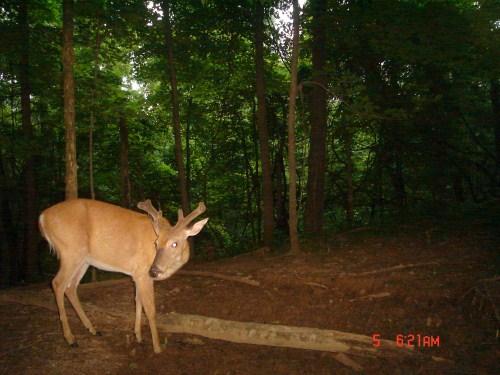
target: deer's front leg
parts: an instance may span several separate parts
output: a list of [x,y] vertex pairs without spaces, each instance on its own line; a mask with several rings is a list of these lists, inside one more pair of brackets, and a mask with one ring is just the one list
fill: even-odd
[[138,343],[142,342],[141,324],[142,312],[142,307],[143,309],[142,303],[139,292],[139,289],[136,283],[136,295],[135,299],[136,305],[136,310],[135,327],[134,329],[135,337]]
[[[147,317],[151,331],[154,350],[155,353],[159,353],[162,351],[156,325],[155,318],[156,311],[155,308],[154,293],[153,280],[148,276],[144,276],[136,281],[137,294],[139,292],[139,298],[141,302]],[[137,320],[136,322],[136,329],[137,327]],[[136,312],[137,315],[137,309]]]

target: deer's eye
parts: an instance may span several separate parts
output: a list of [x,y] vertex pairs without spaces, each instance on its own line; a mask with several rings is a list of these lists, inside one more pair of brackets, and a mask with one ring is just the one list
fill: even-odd
[[174,248],[176,248],[178,246],[177,242],[173,242],[171,246]]

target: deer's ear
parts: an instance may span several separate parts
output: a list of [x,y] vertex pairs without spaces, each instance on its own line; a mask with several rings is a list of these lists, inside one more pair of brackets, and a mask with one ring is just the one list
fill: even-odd
[[194,236],[198,234],[207,222],[209,218],[205,218],[205,219],[199,221],[194,224],[191,228],[186,230],[186,233],[188,237],[190,236]]

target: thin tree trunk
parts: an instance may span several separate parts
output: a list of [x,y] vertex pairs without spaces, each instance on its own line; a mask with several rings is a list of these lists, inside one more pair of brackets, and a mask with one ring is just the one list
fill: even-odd
[[292,51],[291,72],[288,119],[288,153],[289,175],[289,223],[290,245],[290,253],[297,254],[300,250],[298,238],[297,217],[297,204],[296,200],[297,196],[297,176],[295,150],[296,143],[295,140],[295,115],[296,107],[297,85],[298,52],[299,48],[299,34],[300,20],[298,0],[293,0],[293,44]]
[[[91,91],[91,103],[89,123],[89,177],[90,191],[91,199],[95,200],[94,174],[93,153],[94,155],[93,138],[95,123],[95,106],[97,90],[97,84],[99,65],[99,57],[100,47],[102,43],[103,39],[98,28],[96,31],[96,38],[94,46],[93,56],[94,62],[94,67],[92,84]],[[91,266],[91,282],[97,282],[97,269]]]
[[190,201],[190,193],[189,195],[191,184],[191,150],[190,146],[191,128],[192,114],[193,106],[193,102],[192,98],[188,98],[188,102],[186,120],[186,130],[185,134],[186,152],[186,188],[188,195],[188,201]]
[[326,62],[325,29],[326,0],[311,0],[312,14],[312,31],[313,43],[312,45],[313,85],[311,97],[312,102],[311,107],[311,123],[310,146],[308,169],[307,197],[304,220],[304,228],[307,233],[315,235],[321,234],[323,228],[326,160],[327,116],[327,97],[326,86],[327,82],[324,70]]
[[93,153],[94,153],[93,148],[93,137],[95,121],[94,111],[95,110],[91,109],[89,121],[89,175],[90,193],[91,199],[95,199],[94,176]]
[[286,232],[288,228],[288,219],[286,203],[287,191],[287,182],[285,170],[284,156],[285,146],[285,134],[280,135],[280,144],[278,145],[278,149],[275,155],[273,173],[275,177],[274,181],[275,185],[275,228]]
[[266,106],[264,72],[264,54],[263,50],[264,26],[264,7],[261,1],[256,1],[256,8],[255,39],[255,58],[256,80],[257,112],[258,131],[262,169],[263,201],[263,242],[264,246],[271,246],[273,237],[274,221],[273,192],[272,173],[266,116]]
[[393,147],[394,169],[393,183],[395,192],[396,203],[398,207],[400,214],[405,214],[407,207],[407,202],[404,176],[403,165],[403,158],[402,145],[400,144],[398,139],[393,139],[394,144]]
[[496,154],[497,170],[497,176],[500,176],[500,80],[492,80],[491,83],[490,93],[491,97],[491,101],[493,116],[494,135],[495,143]]
[[384,167],[387,163],[388,156],[387,155],[386,137],[384,128],[384,124],[382,123],[379,128],[378,137],[378,142],[376,146],[376,155],[375,166],[374,170],[375,174],[374,185],[375,197],[372,197],[373,207],[373,219],[378,211],[379,218],[385,214],[386,203],[386,199],[384,196],[385,189],[384,184]]
[[121,203],[122,207],[131,208],[131,188],[130,184],[129,155],[129,139],[127,121],[125,114],[121,114],[119,121],[120,145],[120,164],[121,186]]
[[91,199],[95,199],[94,179],[93,156],[93,135],[95,123],[95,106],[97,91],[97,84],[99,65],[99,57],[100,47],[103,39],[98,30],[97,29],[93,55],[94,63],[94,67],[92,84],[91,91],[91,103],[89,125],[89,178]]
[[[287,176],[285,170],[285,158],[284,160],[287,132],[287,119],[288,113],[286,105],[287,102],[275,96],[274,99],[274,104],[268,107],[270,118],[272,123],[277,125],[277,135],[279,139],[274,156],[272,173],[273,179],[274,216],[274,229],[287,233],[288,231],[288,222],[287,203],[286,205],[288,187]],[[281,117],[278,119],[278,108],[281,108]]]
[[[256,241],[255,232],[255,227],[253,217],[253,208],[252,204],[253,188],[252,177],[253,179],[253,174],[247,148],[245,133],[245,129],[243,129],[241,133],[241,148],[243,153],[243,157],[245,162],[245,183],[246,199],[245,222],[251,226],[252,236],[253,241]],[[243,232],[242,236],[245,234]]]
[[66,173],[65,177],[66,195],[66,199],[72,199],[77,198],[78,194],[77,166],[76,153],[75,105],[74,88],[74,78],[73,67],[74,61],[73,38],[73,0],[63,0],[63,44],[62,59],[63,81],[65,138],[66,148],[65,154],[66,156]]
[[461,176],[456,176],[453,181],[453,188],[455,201],[459,202],[463,202],[465,201],[463,185],[463,177]]
[[15,238],[17,237],[17,231],[13,223],[13,216],[8,195],[8,185],[3,183],[7,181],[7,178],[1,152],[0,154],[0,236],[0,269],[3,269],[0,273],[0,281],[2,285],[8,284],[13,285],[19,278],[19,271],[17,258],[18,254]]
[[24,276],[27,281],[36,281],[39,279],[38,256],[38,249],[37,244],[38,240],[37,229],[37,212],[35,164],[35,158],[32,153],[30,145],[33,141],[33,127],[31,119],[30,78],[29,43],[28,7],[27,0],[23,0],[20,4],[19,13],[19,22],[21,33],[21,51],[19,71],[19,77],[21,89],[21,109],[24,141],[28,151],[24,164],[24,198],[25,242],[23,251],[24,257]]
[[[89,179],[91,199],[95,199],[94,181],[93,174],[94,176],[93,167],[93,140],[94,118],[94,111],[93,107],[94,99],[94,93],[92,93],[91,106],[92,106],[90,114],[89,125]],[[91,265],[91,282],[97,282],[97,269]],[[94,72],[94,80],[93,84],[95,84],[97,75],[96,69]]]
[[[93,176],[93,138],[94,116],[94,112],[92,108],[90,113],[89,134],[89,179],[91,199],[95,199],[94,181]],[[91,282],[97,282],[97,270],[94,266],[90,266],[91,272]]]
[[346,203],[345,202],[346,210],[346,218],[348,226],[352,226],[354,221],[354,196],[353,175],[354,169],[352,157],[352,133],[350,127],[345,122],[344,117],[342,114],[344,129],[344,146],[345,158],[346,180],[347,184]]
[[15,78],[14,64],[13,61],[9,60],[9,71],[11,79],[10,80],[10,90],[9,94],[10,110],[11,123],[11,127],[10,131],[11,131],[13,135],[15,133],[16,123],[16,110],[15,99],[17,96],[17,86]]
[[[182,144],[180,118],[179,101],[178,97],[176,71],[174,63],[173,46],[173,37],[170,16],[170,4],[168,0],[163,0],[161,3],[163,13],[164,29],[164,35],[167,52],[168,65],[169,69],[169,77],[171,89],[173,127],[175,146],[175,150],[178,172],[179,184],[181,199],[181,205],[184,215],[188,215],[190,211],[189,198],[187,187],[182,148]],[[190,255],[194,257],[194,249],[192,240],[190,240]]]
[[260,243],[261,239],[262,227],[262,213],[260,201],[261,201],[261,190],[260,185],[261,185],[259,169],[260,169],[259,164],[258,141],[257,129],[256,116],[256,107],[255,102],[256,101],[252,100],[252,132],[253,148],[255,159],[255,172],[252,176],[253,184],[255,191],[256,212],[257,226],[257,239]]

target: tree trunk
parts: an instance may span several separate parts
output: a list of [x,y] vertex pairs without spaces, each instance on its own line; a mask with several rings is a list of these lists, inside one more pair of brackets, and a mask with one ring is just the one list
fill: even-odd
[[293,0],[293,42],[292,53],[289,102],[288,125],[288,153],[289,175],[289,224],[290,246],[290,253],[295,254],[300,251],[298,238],[297,217],[297,205],[296,201],[297,195],[297,176],[295,150],[296,143],[295,138],[295,113],[296,107],[297,85],[298,52],[299,50],[299,34],[300,20],[298,0]]
[[348,124],[343,121],[344,129],[344,140],[345,164],[347,188],[345,207],[346,207],[346,219],[349,227],[353,225],[354,217],[354,197],[353,174],[354,168],[352,158],[352,133],[350,128]]
[[266,116],[266,103],[265,92],[264,69],[264,54],[263,49],[264,27],[264,7],[262,2],[258,0],[256,4],[255,37],[255,59],[256,81],[257,111],[258,133],[259,138],[262,173],[263,199],[263,242],[264,246],[271,246],[273,237],[274,221],[273,192],[272,173]]
[[463,183],[463,177],[461,176],[456,176],[453,181],[453,188],[455,201],[458,202],[462,203],[465,201]]
[[120,145],[120,164],[121,186],[121,206],[127,208],[131,208],[131,190],[130,181],[129,158],[128,159],[129,151],[129,139],[127,121],[125,114],[121,114],[119,121]]
[[92,108],[90,113],[89,120],[89,152],[88,150],[89,156],[89,177],[90,193],[91,199],[95,199],[94,176],[94,172],[93,155],[94,151],[93,143],[94,145],[93,138],[95,120],[94,111]]
[[[285,151],[287,132],[287,119],[288,113],[286,106],[286,101],[282,101],[281,98],[276,98],[273,106],[268,107],[272,118],[271,122],[277,125],[279,129],[277,129],[279,141],[274,156],[273,169],[272,173],[274,186],[273,187],[274,209],[274,229],[286,233],[288,232],[288,217],[286,200],[287,200],[287,190],[288,185],[285,164]],[[281,118],[278,118],[278,106],[281,110]]]
[[21,110],[24,140],[27,153],[24,163],[24,200],[25,240],[23,252],[24,277],[28,282],[39,281],[38,255],[37,206],[37,200],[35,168],[35,158],[32,153],[33,133],[33,127],[31,119],[30,78],[29,43],[28,7],[27,0],[23,0],[20,4],[19,13],[19,24],[21,32],[21,51],[19,71],[19,77],[21,89]]
[[256,212],[257,228],[256,230],[257,234],[257,239],[260,243],[261,239],[262,227],[262,211],[260,202],[261,200],[261,183],[259,169],[260,169],[259,164],[258,141],[256,117],[256,107],[255,102],[256,101],[252,100],[252,132],[253,150],[255,158],[254,160],[255,166],[255,172],[252,176],[252,184],[255,191]]
[[64,109],[65,140],[66,148],[65,154],[66,156],[66,173],[65,177],[66,195],[66,199],[72,199],[77,198],[78,194],[77,166],[76,153],[76,145],[75,108],[74,85],[74,78],[73,67],[74,61],[73,38],[73,0],[63,0],[63,44],[62,59],[63,81]]
[[[91,91],[91,103],[89,125],[89,179],[91,199],[95,199],[94,179],[93,156],[93,137],[95,122],[95,106],[97,90],[97,84],[99,65],[99,57],[100,47],[103,40],[102,34],[101,36],[98,29],[96,32],[96,38],[94,46],[93,56],[94,62],[94,67],[92,84]],[[93,276],[96,271],[93,270]]]
[[190,201],[190,194],[189,194],[191,186],[191,150],[190,146],[191,130],[192,113],[193,107],[193,101],[191,97],[188,100],[186,120],[185,145],[186,143],[186,188],[188,195],[188,201]]
[[284,158],[285,144],[285,136],[283,133],[283,138],[278,146],[278,149],[275,155],[274,165],[273,169],[275,190],[274,188],[275,203],[275,229],[286,232],[288,229],[288,219],[286,202],[287,192],[287,183]]
[[[93,87],[91,97],[92,97],[91,102],[91,109],[89,123],[89,177],[90,191],[91,199],[95,199],[95,194],[93,172],[93,144],[94,114],[93,103],[94,105],[95,90],[94,90],[97,77],[97,70],[96,66],[94,72]],[[97,282],[97,269],[91,265],[91,282]]]
[[304,229],[308,234],[317,235],[321,234],[323,228],[325,183],[326,160],[327,116],[327,93],[326,89],[327,81],[326,76],[324,71],[326,62],[325,29],[326,0],[311,0],[312,14],[312,35],[313,41],[312,45],[313,85],[311,97],[311,123],[310,148],[308,166],[307,198],[304,216]]
[[407,203],[404,175],[403,166],[403,157],[402,146],[398,139],[392,139],[393,147],[394,169],[393,182],[395,194],[396,202],[400,214],[406,213]]
[[[163,13],[164,29],[164,36],[167,52],[167,56],[169,72],[169,78],[171,89],[172,108],[173,128],[175,144],[175,150],[177,166],[178,170],[179,186],[181,198],[181,205],[184,215],[188,215],[190,211],[189,197],[186,180],[182,148],[179,101],[178,97],[176,71],[175,68],[173,50],[173,36],[170,18],[170,2],[166,0],[161,1],[161,6]],[[192,239],[189,240],[190,250],[190,256],[194,258],[194,248]]]
[[[253,183],[253,173],[250,160],[248,153],[246,139],[245,134],[245,130],[242,125],[241,137],[240,135],[241,143],[241,148],[245,164],[245,182],[246,200],[245,219],[245,223],[251,227],[252,237],[253,241],[256,241],[254,220],[252,200],[254,188]],[[245,231],[243,231],[242,236],[245,236]]]
[[5,171],[2,152],[0,155],[0,268],[3,272],[0,272],[0,283],[3,285],[14,285],[19,278],[18,259],[18,252],[16,246],[17,231],[13,223],[13,216],[8,197],[8,190],[7,177]]
[[492,80],[490,89],[493,118],[494,134],[496,154],[497,176],[500,176],[500,80]]

